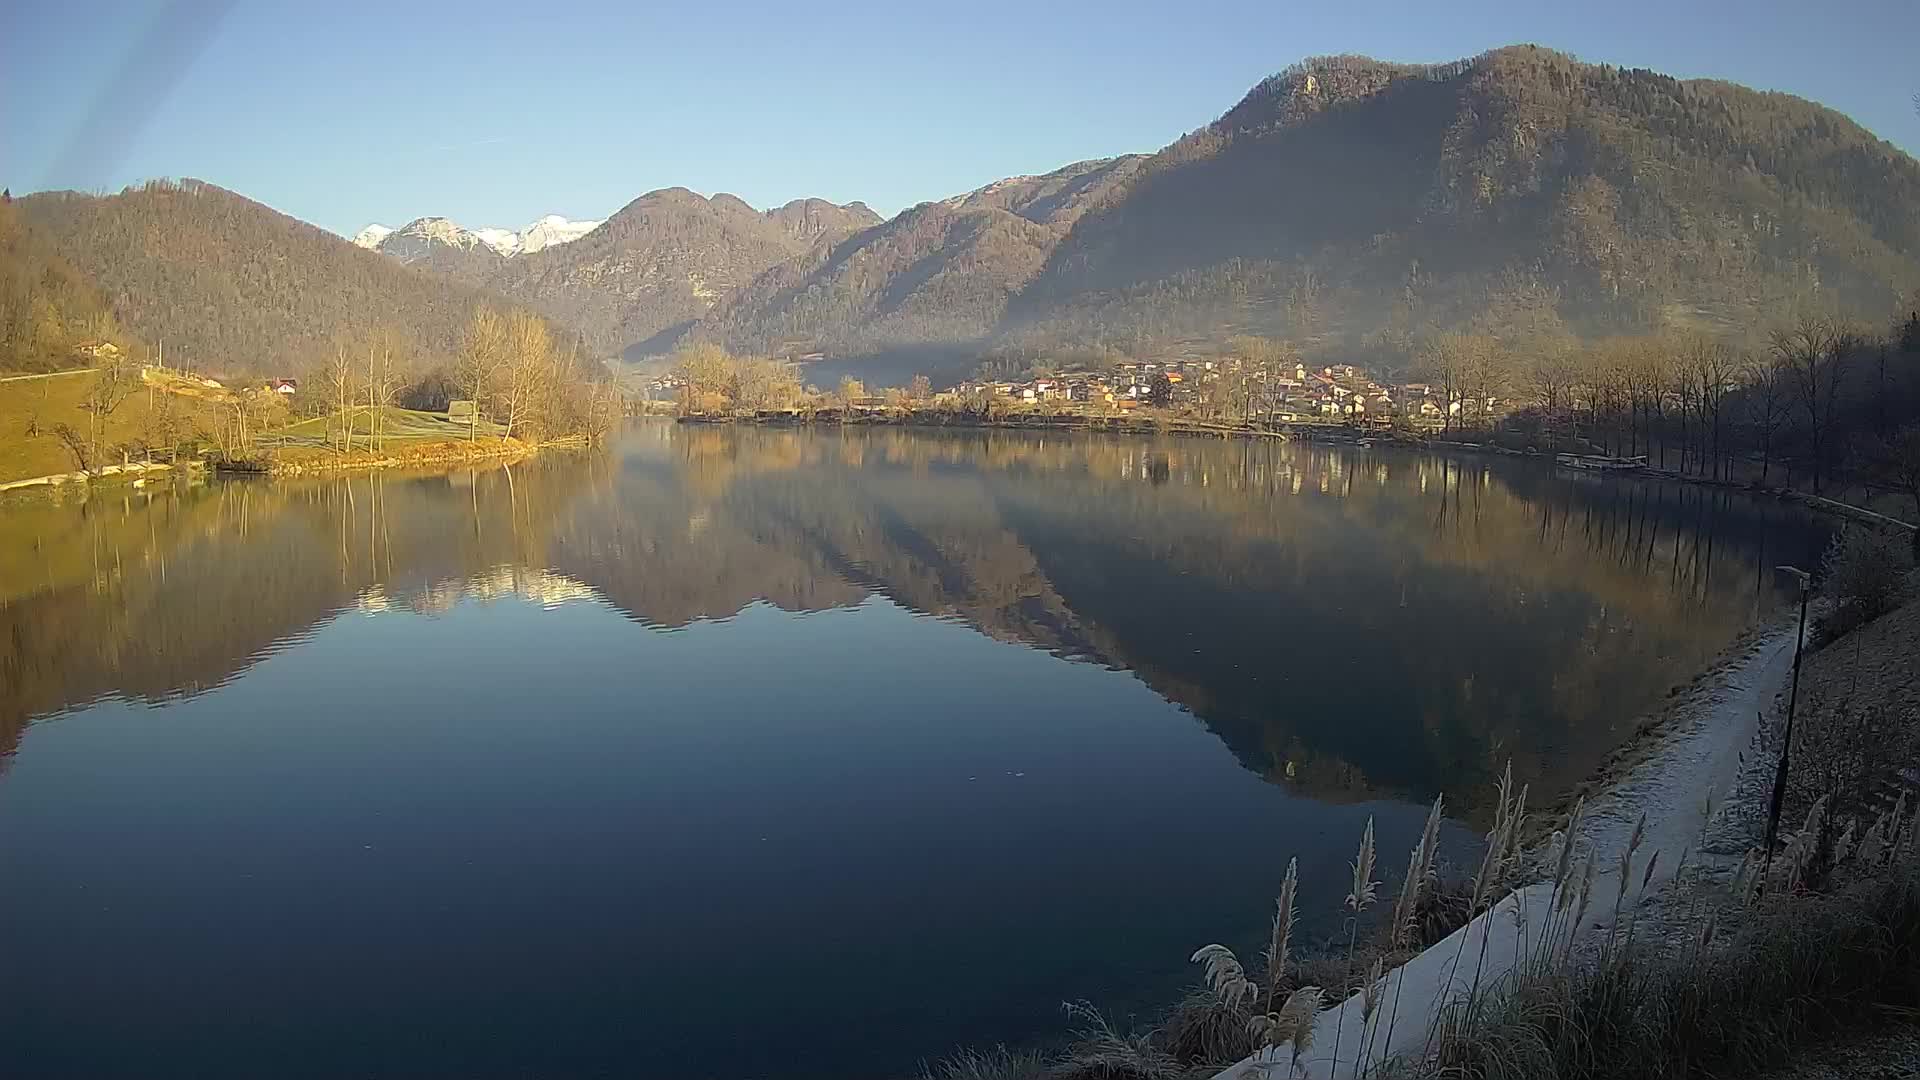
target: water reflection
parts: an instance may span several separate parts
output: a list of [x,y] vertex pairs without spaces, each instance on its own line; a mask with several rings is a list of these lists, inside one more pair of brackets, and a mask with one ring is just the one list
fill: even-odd
[[[457,474],[197,485],[12,506],[0,519],[0,794],[0,1076],[246,1076],[437,1075],[757,1076],[815,1080],[900,1076],[958,1044],[1020,1043],[1060,1033],[1059,1001],[1086,998],[1123,1017],[1159,1008],[1193,977],[1185,958],[1205,940],[1256,952],[1286,855],[1300,857],[1302,940],[1324,940],[1337,928],[1354,840],[1372,817],[1384,853],[1408,850],[1435,788],[1468,812],[1509,754],[1540,792],[1588,770],[1628,721],[1774,600],[1765,566],[1814,551],[1818,529],[1771,506],[1696,489],[1558,477],[1538,464],[1312,446],[882,430],[728,431],[651,424],[607,452]],[[777,987],[775,1008],[741,1004],[756,987]],[[1471,843],[1472,824],[1447,823],[1447,846]]]
[[792,612],[851,607],[876,592],[913,611],[954,620],[992,638],[1128,671],[1199,718],[1251,771],[1325,800],[1479,792],[1494,763],[1511,755],[1540,791],[1576,779],[1613,745],[1633,715],[1710,657],[1777,596],[1766,566],[1813,557],[1820,527],[1776,505],[1686,486],[1561,475],[1538,464],[1317,445],[877,430],[761,431],[643,424],[608,455],[562,456],[450,476],[377,476],[289,483],[218,482],[8,508],[0,567],[0,752],[11,752],[28,722],[112,695],[158,704],[218,687],[347,610],[445,612],[462,598],[603,602],[656,631],[727,618],[758,600]]

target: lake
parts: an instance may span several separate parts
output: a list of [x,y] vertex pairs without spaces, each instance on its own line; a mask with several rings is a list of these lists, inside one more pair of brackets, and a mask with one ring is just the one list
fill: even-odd
[[1256,952],[1288,857],[1299,857],[1307,930],[1332,935],[1363,822],[1377,819],[1388,897],[1433,795],[1449,796],[1448,843],[1469,853],[1503,762],[1548,796],[1587,776],[1642,715],[1783,599],[1774,564],[1816,560],[1826,529],[1779,504],[1696,487],[1566,474],[1538,461],[1310,444],[882,429],[738,430],[637,423],[614,448],[471,472],[162,486],[0,508],[0,1076],[897,1077],[961,1045],[1024,1044],[1061,1035],[1070,999],[1144,1021],[1195,977],[1188,954],[1212,940]]

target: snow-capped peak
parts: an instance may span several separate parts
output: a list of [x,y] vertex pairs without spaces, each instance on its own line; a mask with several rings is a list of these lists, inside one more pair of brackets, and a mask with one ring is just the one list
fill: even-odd
[[601,221],[574,221],[558,215],[547,215],[518,231],[493,227],[468,229],[446,218],[434,217],[418,218],[397,229],[376,224],[367,226],[353,237],[353,243],[409,261],[422,256],[435,243],[467,251],[481,244],[503,257],[509,258],[576,240],[600,225]]
[[521,250],[522,243],[521,236],[514,231],[498,228],[481,228],[471,232],[477,239],[502,256],[510,257]]
[[520,236],[520,252],[530,253],[549,247],[579,239],[600,225],[601,220],[583,221],[573,221],[558,215],[547,215],[525,227]]

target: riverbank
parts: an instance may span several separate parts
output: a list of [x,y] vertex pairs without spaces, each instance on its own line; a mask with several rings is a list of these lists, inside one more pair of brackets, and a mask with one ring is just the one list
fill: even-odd
[[1012,412],[992,415],[935,409],[853,409],[820,409],[809,412],[773,411],[745,415],[691,414],[676,417],[678,423],[694,425],[739,425],[769,427],[839,426],[1078,432],[1148,435],[1168,434],[1285,439],[1298,434],[1298,428],[1286,425],[1267,427],[1244,424],[1228,424],[1187,418],[1129,415],[1101,416],[1077,413]]
[[[1587,1080],[1598,1075],[1776,1075],[1775,1067],[1796,1056],[1790,1075],[1878,1075],[1911,1060],[1896,1032],[1919,1013],[1920,821],[1912,812],[1920,757],[1920,684],[1912,661],[1920,652],[1920,602],[1911,601],[1805,655],[1800,673],[1785,805],[1770,876],[1755,872],[1764,843],[1787,716],[1771,709],[1745,725],[1756,738],[1724,773],[1732,787],[1694,815],[1701,828],[1669,886],[1632,899],[1623,935],[1590,936],[1556,967],[1525,972],[1474,1020],[1453,1016],[1430,1054],[1388,1072],[1402,1080],[1520,1074],[1545,1080]],[[1647,814],[1649,837],[1667,827],[1674,807],[1630,789],[1621,791],[1631,812]],[[1866,1068],[1857,1073],[1835,1065],[1843,1060]]]
[[0,493],[44,487],[56,488],[71,484],[98,484],[105,481],[128,481],[141,485],[150,474],[163,474],[177,471],[188,472],[204,468],[204,463],[195,458],[175,464],[160,462],[131,462],[120,465],[106,466],[91,472],[59,473],[0,483]]
[[[1743,634],[1700,673],[1637,723],[1633,735],[1559,806],[1530,812],[1532,853],[1517,860],[1513,889],[1487,911],[1390,970],[1379,984],[1395,1004],[1395,1023],[1383,1030],[1362,989],[1317,1014],[1310,1043],[1291,1074],[1313,1080],[1350,1080],[1374,1073],[1395,1057],[1418,1060],[1431,1039],[1457,1021],[1457,1004],[1477,991],[1483,998],[1507,992],[1548,951],[1562,950],[1571,969],[1589,967],[1632,927],[1651,938],[1692,940],[1704,915],[1693,902],[1702,883],[1730,880],[1763,829],[1775,759],[1766,740],[1791,679],[1799,626],[1797,612],[1780,611]],[[1005,1071],[1006,1080],[1077,1080],[1084,1075],[1237,1079],[1250,1064],[1274,1064],[1276,1076],[1292,1065],[1287,1054],[1201,1068],[1176,1047],[1204,1017],[1229,1046],[1244,1010],[1206,1002],[1204,992],[1147,1035],[1082,1042],[1064,1062],[1026,1058],[1023,1069]],[[1574,877],[1589,863],[1595,868],[1588,890],[1597,900],[1572,922],[1551,880],[1547,836],[1564,825],[1575,803],[1584,803],[1575,836]],[[1867,643],[1867,665],[1913,694],[1916,682],[1885,657],[1920,645],[1891,638],[1920,638],[1920,606],[1911,605],[1861,630],[1889,640]],[[1835,667],[1860,640],[1845,638],[1810,656],[1804,676],[1819,682],[1818,667]],[[1288,975],[1289,984],[1320,981],[1337,973],[1322,963]],[[1103,1054],[1126,1062],[1104,1073],[1090,1067],[1086,1058]],[[936,1068],[928,1076],[956,1080],[964,1073]],[[1397,851],[1381,854],[1381,866],[1398,866]],[[1362,1052],[1358,1033],[1370,1028],[1375,1033]]]
[[407,441],[388,447],[346,451],[317,447],[293,447],[264,451],[248,457],[217,459],[212,466],[219,472],[248,475],[292,476],[398,468],[420,468],[519,458],[534,454],[540,446],[505,437],[485,437],[471,440]]
[[[1790,679],[1798,613],[1778,612],[1742,635],[1696,676],[1638,722],[1632,735],[1559,810],[1531,809],[1532,855],[1520,856],[1498,877],[1516,887],[1471,922],[1453,915],[1427,947],[1411,954],[1393,950],[1373,1005],[1361,987],[1315,1016],[1309,1045],[1292,1073],[1287,1051],[1233,1061],[1226,1049],[1247,1046],[1248,1006],[1224,1004],[1202,989],[1144,1033],[1118,1032],[1096,1025],[1059,1058],[1002,1053],[974,1059],[996,1065],[991,1072],[969,1072],[958,1058],[926,1071],[929,1080],[1083,1080],[1097,1076],[1136,1080],[1237,1080],[1251,1065],[1310,1080],[1350,1080],[1375,1073],[1396,1057],[1415,1057],[1454,1016],[1454,1005],[1478,989],[1483,996],[1504,990],[1544,950],[1562,949],[1585,962],[1616,927],[1642,921],[1639,909],[1672,894],[1678,873],[1731,875],[1755,833],[1750,806],[1764,806],[1771,759],[1760,753],[1762,716],[1773,712]],[[1592,864],[1594,906],[1575,925],[1548,882],[1547,835],[1566,824],[1567,810],[1583,796],[1585,804],[1576,838],[1579,865]],[[1340,956],[1290,963],[1279,996],[1302,984],[1337,985],[1351,978]],[[1402,852],[1380,852],[1381,900],[1390,906],[1398,889]],[[1264,984],[1263,964],[1249,956],[1247,974]],[[1457,867],[1443,882],[1450,901],[1459,885]],[[1376,1010],[1391,999],[1394,1021],[1386,1026]],[[1704,795],[1716,791],[1711,814],[1703,812]],[[1361,1031],[1373,1032],[1362,1050]]]
[[[1288,421],[1268,426],[1228,423],[1137,413],[1106,416],[1072,413],[1009,412],[995,415],[942,409],[857,408],[802,411],[769,411],[751,414],[689,414],[676,417],[681,424],[723,426],[795,427],[810,426],[915,427],[967,430],[1000,430],[1147,435],[1172,435],[1289,440],[1342,444],[1390,445],[1415,450],[1486,454],[1543,461],[1558,468],[1555,454],[1463,439],[1425,436],[1389,429],[1356,428],[1342,423]],[[1920,525],[1862,507],[1786,487],[1722,480],[1649,465],[1637,468],[1609,470],[1605,475],[1620,478],[1639,477],[1779,499],[1812,511],[1868,527],[1920,532]]]
[[[1915,945],[1902,913],[1912,899],[1905,853],[1891,865],[1846,863],[1849,852],[1872,848],[1861,841],[1874,817],[1906,805],[1920,746],[1910,728],[1920,711],[1920,685],[1912,661],[1920,652],[1920,603],[1912,602],[1805,656],[1783,839],[1820,805],[1829,808],[1831,827],[1806,835],[1816,866],[1796,889],[1773,888],[1757,907],[1739,894],[1742,868],[1764,838],[1784,720],[1782,696],[1792,683],[1798,618],[1785,615],[1746,638],[1687,691],[1653,716],[1588,786],[1573,837],[1577,877],[1581,860],[1601,868],[1585,891],[1600,898],[1591,914],[1567,930],[1558,967],[1538,968],[1539,949],[1559,909],[1553,866],[1536,860],[1529,885],[1386,978],[1404,988],[1399,1028],[1364,1062],[1312,1051],[1302,1057],[1306,1077],[1354,1077],[1398,1054],[1415,1061],[1405,1075],[1445,1074],[1495,1053],[1484,1045],[1534,1038],[1554,1022],[1592,1031],[1608,1019],[1576,1015],[1542,1022],[1531,1007],[1565,1005],[1566,986],[1618,978],[1637,964],[1641,979],[1664,979],[1662,993],[1687,994],[1686,980],[1749,977],[1829,981],[1867,997]],[[1841,938],[1889,911],[1895,923],[1865,931],[1879,945],[1856,962],[1807,971],[1793,939],[1803,932]],[[1783,1001],[1772,1007],[1791,1042],[1796,1021],[1818,1028],[1870,1029],[1885,1017],[1867,1008],[1852,1016],[1806,1017]],[[1477,985],[1488,996],[1518,993],[1516,1008],[1465,1021],[1449,1004],[1471,997]],[[1316,1021],[1316,1036],[1361,1029],[1364,998],[1357,994]],[[1756,1046],[1730,1033],[1717,1048],[1697,1048],[1701,1055],[1752,1056]],[[1671,959],[1692,951],[1694,967],[1713,960],[1716,974],[1696,974]],[[1455,1041],[1436,1062],[1420,1059],[1436,1038]],[[1716,923],[1729,944],[1720,956],[1709,953]],[[1477,958],[1471,984],[1455,959],[1464,953]],[[1573,799],[1540,829],[1566,824]],[[1884,987],[1896,999],[1908,993],[1904,984]],[[1766,1026],[1767,1017],[1749,1016],[1746,1024]],[[1596,1007],[1575,996],[1573,1008]]]
[[[1618,920],[1632,918],[1637,908],[1672,882],[1686,852],[1695,867],[1708,860],[1730,869],[1738,853],[1700,850],[1708,824],[1702,807],[1710,792],[1751,792],[1766,770],[1759,756],[1742,753],[1757,743],[1761,715],[1771,712],[1790,675],[1797,620],[1780,619],[1760,629],[1726,655],[1685,693],[1642,723],[1640,731],[1589,784],[1575,846],[1597,869],[1590,892],[1601,898],[1622,897],[1618,905],[1603,902],[1570,932],[1570,951],[1576,954],[1607,935]],[[1305,1078],[1352,1078],[1396,1056],[1418,1054],[1436,1030],[1449,1003],[1467,997],[1475,986],[1497,987],[1530,959],[1554,911],[1555,890],[1548,882],[1519,887],[1479,917],[1388,975],[1387,983],[1395,986],[1399,1012],[1391,1035],[1378,1038],[1363,1060],[1351,1037],[1338,1061],[1333,1055],[1336,1027],[1351,1034],[1363,1028],[1364,995],[1356,993],[1315,1020],[1315,1048],[1301,1060]],[[1544,831],[1565,823],[1564,811],[1537,815]],[[1736,798],[1722,803],[1715,813],[1753,801]],[[1466,952],[1482,962],[1465,965],[1456,960]],[[1237,1068],[1217,1074],[1223,1080],[1234,1076]]]

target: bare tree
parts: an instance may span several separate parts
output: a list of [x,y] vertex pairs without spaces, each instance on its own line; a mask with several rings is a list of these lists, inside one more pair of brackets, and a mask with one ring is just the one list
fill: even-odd
[[90,440],[64,421],[56,424],[49,430],[61,442],[75,462],[78,471],[91,474],[94,466],[94,459]]
[[1678,359],[1681,399],[1692,406],[1697,425],[1694,435],[1695,458],[1703,475],[1719,478],[1726,455],[1724,441],[1726,404],[1730,393],[1736,386],[1740,368],[1735,355],[1726,343],[1695,333],[1682,339]]
[[497,310],[483,305],[476,310],[464,340],[456,374],[461,391],[473,405],[469,415],[469,441],[476,437],[479,410],[490,398],[509,361],[511,346],[507,321]]
[[1751,363],[1746,374],[1746,409],[1748,422],[1752,425],[1761,455],[1762,470],[1759,483],[1765,485],[1777,445],[1780,432],[1788,420],[1791,404],[1788,373],[1782,361],[1776,356],[1770,359]]
[[743,408],[759,411],[790,408],[797,400],[801,392],[796,369],[791,364],[769,358],[742,358],[735,361],[735,375],[731,381],[737,389],[737,403]]
[[550,377],[554,356],[554,347],[546,322],[530,313],[517,311],[508,317],[508,358],[498,396],[500,407],[498,417],[505,427],[504,436],[511,438],[526,435],[525,427],[536,403],[542,381]]
[[326,396],[331,412],[328,421],[328,438],[331,443],[332,427],[336,422],[341,426],[343,450],[350,451],[352,447],[352,412],[357,394],[357,371],[353,352],[344,338],[336,338],[330,351],[323,355],[315,375],[317,386]]
[[843,409],[850,409],[857,403],[867,397],[867,391],[862,382],[849,375],[842,377],[837,390],[836,396]]
[[[1920,424],[1913,424],[1906,427],[1888,439],[1876,440],[1871,444],[1871,458],[1889,484],[1907,496],[1913,502],[1914,522],[1920,526]],[[1916,529],[1912,536],[1916,560],[1920,562],[1920,529]]]
[[1820,494],[1834,411],[1845,378],[1848,359],[1856,346],[1853,336],[1841,330],[1832,319],[1817,315],[1802,315],[1787,329],[1774,332],[1770,348],[1786,368],[1789,389],[1807,424],[1812,492]]
[[719,345],[708,342],[697,342],[681,348],[675,355],[675,371],[680,380],[679,405],[682,413],[729,412],[735,405],[740,388],[736,361]]
[[1448,332],[1435,335],[1427,341],[1422,350],[1419,365],[1430,381],[1441,388],[1445,415],[1444,426],[1450,430],[1457,421],[1465,421],[1475,394],[1485,395],[1493,382],[1492,362],[1488,355],[1493,346],[1491,340],[1481,335]]
[[1527,374],[1535,404],[1540,408],[1550,424],[1562,418],[1571,407],[1575,384],[1580,373],[1571,352],[1557,349],[1537,354],[1532,360]]
[[369,445],[376,450],[383,448],[386,413],[393,404],[398,391],[405,381],[405,363],[401,351],[401,336],[387,327],[374,332],[367,348],[366,380],[363,388],[370,415]]
[[[82,471],[91,471],[103,464],[108,419],[138,388],[142,381],[140,368],[127,353],[116,350],[102,357],[79,407],[88,416],[88,427],[85,437],[87,448],[87,463],[81,466]],[[64,443],[69,437],[55,430]]]

